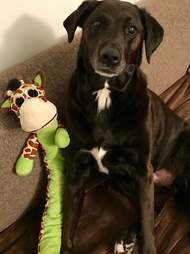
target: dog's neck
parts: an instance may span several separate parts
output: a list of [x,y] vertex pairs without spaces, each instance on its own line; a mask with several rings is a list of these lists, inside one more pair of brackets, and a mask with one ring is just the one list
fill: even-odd
[[[111,106],[106,110],[102,110],[101,115],[98,110],[97,95],[95,93],[103,88],[107,79],[94,72],[94,71],[85,60],[79,57],[77,67],[72,79],[70,89],[70,96],[75,99],[72,106],[76,111],[78,115],[78,118],[73,117],[71,124],[75,130],[77,125],[80,132],[80,138],[78,134],[73,134],[82,143],[86,141],[87,137],[85,133],[89,133],[89,139],[87,143],[91,141],[93,137],[98,135],[92,132],[98,130],[104,131],[110,127],[113,122],[119,123],[123,118],[123,116],[131,122],[131,116],[137,123],[145,118],[148,106],[148,100],[146,84],[146,78],[141,78],[143,75],[138,67],[131,70],[131,76],[124,72],[123,74],[108,80],[110,88],[108,88],[111,93]],[[119,90],[112,88],[117,86]]]
[[[124,72],[117,76],[110,78],[97,74],[91,66],[88,60],[78,56],[77,77],[81,85],[77,88],[81,91],[78,93],[86,94],[84,95],[89,96],[94,93],[105,88],[107,88],[113,95],[115,94],[120,96],[120,100],[121,98],[125,99],[130,98],[130,105],[134,100],[138,100],[147,95],[147,84],[146,79],[144,75],[141,71],[138,65],[131,64],[127,66]],[[125,104],[129,102],[128,99]]]

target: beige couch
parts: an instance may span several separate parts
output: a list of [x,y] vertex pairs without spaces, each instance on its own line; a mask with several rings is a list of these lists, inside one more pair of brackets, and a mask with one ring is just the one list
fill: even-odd
[[[26,177],[20,177],[14,174],[14,163],[22,148],[27,136],[20,128],[18,121],[13,114],[6,114],[0,113],[0,187],[1,191],[0,202],[0,232],[5,229],[26,213],[40,201],[44,194],[45,180],[44,171],[37,156],[35,164],[32,174]],[[153,56],[150,66],[143,60],[143,69],[148,77],[150,88],[159,93],[165,89],[182,75],[190,62],[190,5],[189,0],[185,0],[181,1],[177,0],[150,0],[147,5],[147,8],[153,16],[157,18],[163,26],[165,30],[165,37],[161,46]],[[26,77],[26,79],[31,79],[38,70],[42,70],[46,73],[47,79],[47,86],[46,88],[49,98],[58,106],[60,119],[63,119],[64,114],[63,109],[64,92],[72,72],[75,66],[76,56],[80,35],[77,35],[76,39],[72,44],[68,44],[65,37],[55,46],[28,60],[1,73],[0,74],[0,101],[3,100],[8,80],[15,77],[20,78]]]

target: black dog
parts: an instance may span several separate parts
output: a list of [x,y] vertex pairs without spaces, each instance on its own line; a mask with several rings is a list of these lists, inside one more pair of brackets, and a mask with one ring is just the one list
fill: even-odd
[[84,186],[87,179],[98,171],[113,177],[120,175],[132,177],[138,185],[138,192],[142,222],[142,254],[156,254],[153,232],[154,197],[153,178],[153,169],[166,168],[181,176],[175,180],[174,186],[179,198],[182,189],[184,195],[188,196],[188,186],[184,192],[184,175],[188,180],[190,160],[188,154],[190,150],[190,132],[187,124],[173,113],[157,96],[147,89],[146,78],[140,70],[143,42],[145,43],[147,61],[150,62],[151,55],[155,51],[162,41],[164,32],[159,23],[144,10],[126,2],[111,0],[104,1],[86,1],[64,21],[64,25],[68,33],[69,43],[73,40],[76,29],[79,25],[83,30],[78,57],[77,68],[72,78],[69,88],[66,109],[66,123],[71,139],[71,145],[67,153],[67,176],[71,203],[67,210],[70,219],[66,222],[69,229],[68,236],[70,240],[67,244],[70,249],[71,247],[84,194]]

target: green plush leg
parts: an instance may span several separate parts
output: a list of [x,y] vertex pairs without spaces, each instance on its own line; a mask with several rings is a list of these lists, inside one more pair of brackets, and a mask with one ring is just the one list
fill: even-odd
[[67,131],[63,128],[58,128],[55,135],[55,144],[60,148],[64,148],[68,146],[70,141],[70,139]]
[[25,158],[22,154],[17,161],[16,164],[16,173],[21,176],[25,176],[29,174],[32,170],[33,166],[33,160],[31,159]]

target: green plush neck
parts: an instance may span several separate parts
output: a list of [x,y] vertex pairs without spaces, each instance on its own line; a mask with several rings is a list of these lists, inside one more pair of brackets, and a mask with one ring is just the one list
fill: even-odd
[[47,147],[50,145],[54,145],[55,144],[54,137],[58,127],[58,120],[56,119],[54,119],[50,124],[42,129],[36,132],[36,133],[39,141],[42,145],[44,149],[44,144],[46,148]]
[[40,239],[38,254],[59,254],[60,252],[62,235],[63,217],[63,205],[64,183],[64,161],[61,150],[55,143],[55,135],[58,129],[58,123],[55,119],[50,125],[37,133],[38,139],[45,153],[44,160],[45,161],[48,178],[47,194],[46,199],[47,199],[46,204],[48,205],[45,209],[42,220],[41,229],[42,227]]

